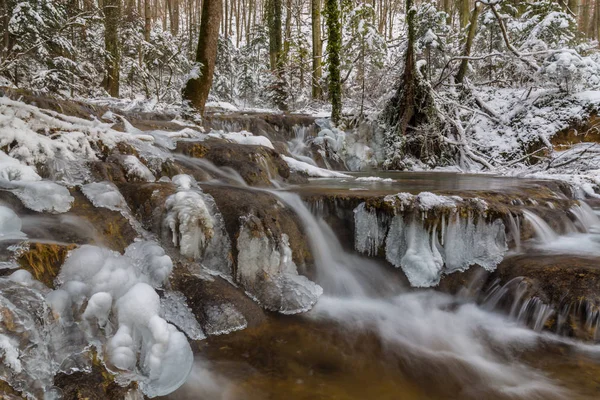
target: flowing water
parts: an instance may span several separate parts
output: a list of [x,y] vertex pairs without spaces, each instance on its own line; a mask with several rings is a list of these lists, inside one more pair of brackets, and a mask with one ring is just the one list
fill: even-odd
[[[280,190],[271,192],[298,215],[308,235],[317,270],[316,282],[323,287],[324,293],[311,311],[301,316],[273,316],[264,324],[225,336],[211,337],[200,345],[198,359],[190,380],[169,398],[249,399],[594,399],[600,396],[600,346],[570,339],[541,329],[555,311],[536,298],[526,298],[522,278],[490,288],[482,303],[469,296],[454,296],[433,290],[417,290],[408,288],[395,271],[373,259],[345,250],[332,230],[319,215],[314,215],[296,193]],[[565,235],[557,233],[533,211],[524,211],[525,222],[532,226],[536,236],[512,251],[518,254],[564,254],[600,256],[599,220],[588,204],[582,203],[573,210],[574,221]],[[375,182],[381,190],[399,191],[499,189],[524,186],[522,181],[489,177],[442,174],[410,174],[390,174],[394,182]],[[309,185],[310,189],[351,189],[358,183],[317,179]],[[510,294],[511,306],[508,312],[501,311],[497,305]],[[516,222],[510,229],[519,231],[522,222]]]
[[[411,173],[357,174],[347,179],[320,179],[301,186],[266,189],[249,188],[236,171],[216,167],[205,161],[177,155],[175,159],[182,165],[199,168],[215,178],[203,185],[245,190],[249,195],[265,193],[277,197],[281,207],[294,212],[306,234],[315,269],[313,279],[324,291],[310,312],[288,316],[268,312],[266,320],[243,329],[247,322],[236,314],[238,331],[192,342],[195,358],[187,382],[166,398],[219,400],[306,399],[597,399],[600,395],[600,347],[597,336],[587,342],[561,333],[569,311],[554,308],[531,293],[528,280],[519,276],[481,289],[470,287],[468,279],[456,295],[437,290],[411,288],[402,272],[380,258],[364,256],[353,250],[354,244],[343,243],[319,207],[308,207],[300,195],[331,192],[346,198],[360,191],[378,194],[437,192],[451,193],[476,192],[510,193],[535,188],[538,182],[489,176],[442,173]],[[144,383],[159,395],[178,385],[177,366],[192,363],[191,356],[186,358],[184,335],[175,329],[160,331],[159,298],[149,285],[158,288],[173,265],[157,243],[135,242],[122,255],[89,246],[70,258],[55,283],[64,284],[65,290],[40,289],[29,281],[26,295],[60,304],[70,288],[87,285],[85,277],[67,274],[79,262],[83,270],[101,265],[103,279],[113,279],[119,292],[151,290],[149,298],[158,302],[148,319],[158,322],[147,331],[137,314],[146,307],[128,309],[122,326],[110,340],[96,334],[99,329],[70,332],[69,338],[78,338],[84,347],[83,333],[115,352],[132,353],[130,342],[136,342],[144,353],[146,346],[159,355],[154,358],[148,356],[146,368],[161,372]],[[536,212],[536,203],[531,200],[520,216],[509,214],[509,228],[514,244],[507,257],[584,257],[600,262],[600,221],[595,211],[584,202],[575,203],[561,220],[561,231]],[[20,216],[0,204],[0,242],[4,249],[26,236],[37,243],[63,244],[57,231],[68,230],[71,235],[102,242],[101,233],[86,219],[70,215],[48,215],[21,211]],[[173,182],[180,190],[167,199],[179,197],[185,201],[170,208],[189,218],[182,208],[203,205],[202,213],[214,213],[214,205],[190,177],[180,177]],[[476,235],[481,225],[467,224],[454,230],[442,219],[440,245],[435,227],[425,250],[437,253],[442,246],[455,246],[467,254],[477,243],[459,244],[463,234]],[[180,232],[179,240],[193,243],[195,253],[199,247],[230,246],[224,235],[219,236],[216,228],[225,230],[223,220],[213,220],[209,231]],[[96,293],[86,301],[98,308],[89,312],[101,322],[102,297],[108,282],[98,279]],[[267,253],[264,263],[276,262],[290,267],[288,237],[282,238],[284,251]],[[188,337],[203,339],[204,333],[184,306]],[[596,308],[585,309],[585,322],[595,334],[599,331],[600,313]],[[0,278],[0,293],[13,301],[18,280]],[[44,346],[44,357],[57,350],[41,338],[33,337],[31,349]],[[151,258],[151,280],[141,271],[128,269],[129,265],[143,265]],[[129,325],[141,330],[143,338],[115,337],[128,335]],[[534,237],[521,242],[521,230],[530,226]],[[134,218],[126,205],[114,208],[128,218]],[[305,281],[298,279],[285,282],[303,290]],[[9,360],[9,346],[0,342],[6,364]],[[55,347],[65,352],[71,348],[60,339]],[[397,240],[414,241],[418,235],[413,232]],[[119,193],[109,204],[126,204]],[[140,236],[155,239],[138,225]],[[547,329],[551,320],[557,320],[555,332]],[[220,261],[221,252],[213,250],[214,260]],[[563,194],[555,193],[556,200],[566,200]],[[129,300],[127,295],[114,293],[115,297]],[[263,255],[262,248],[247,256]],[[438,198],[430,193],[419,200]],[[446,258],[455,249],[444,248]],[[219,273],[230,273],[230,264]]]

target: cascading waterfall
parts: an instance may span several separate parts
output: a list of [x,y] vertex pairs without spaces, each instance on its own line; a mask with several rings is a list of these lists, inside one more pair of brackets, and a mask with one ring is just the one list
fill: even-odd
[[[379,265],[366,265],[363,257],[344,251],[336,237],[324,223],[311,214],[297,194],[284,192],[273,192],[295,211],[308,231],[317,269],[317,281],[324,289],[324,293],[312,311],[307,314],[311,319],[334,321],[350,330],[375,333],[385,343],[387,351],[413,365],[420,364],[444,370],[450,378],[460,382],[466,379],[463,373],[476,377],[470,392],[463,395],[467,398],[480,398],[493,393],[518,393],[519,397],[553,399],[569,398],[567,392],[555,385],[545,377],[532,369],[518,363],[507,364],[495,355],[492,347],[516,345],[520,348],[535,348],[538,340],[538,334],[521,326],[508,323],[504,317],[488,312],[472,303],[462,303],[454,297],[431,291],[405,291],[397,284],[391,285],[387,271]],[[537,301],[533,300],[522,304],[515,312],[517,320],[534,319],[533,328],[539,331],[549,316],[548,310]],[[368,295],[375,290],[376,296]],[[381,241],[372,237],[371,241]]]

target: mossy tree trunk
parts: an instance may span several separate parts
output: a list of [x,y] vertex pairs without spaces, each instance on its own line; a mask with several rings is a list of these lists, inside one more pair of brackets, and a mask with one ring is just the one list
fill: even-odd
[[322,89],[320,85],[320,81],[322,76],[322,50],[321,27],[321,0],[312,0],[311,4],[312,34],[312,80],[312,98],[321,100],[322,96]]
[[459,12],[460,28],[463,29],[467,26],[469,22],[470,6],[470,0],[459,0],[460,4],[459,5]]
[[405,155],[411,155],[423,160],[428,160],[435,156],[439,143],[430,143],[430,134],[436,141],[439,136],[437,131],[438,119],[436,107],[431,88],[425,80],[422,72],[417,70],[416,55],[416,8],[414,8],[414,0],[406,0],[406,7],[408,38],[407,49],[404,61],[404,70],[399,80],[398,87],[395,94],[388,103],[382,115],[384,122],[387,126],[386,141],[388,156],[387,168],[398,168],[403,161],[398,158]]
[[183,92],[183,97],[190,102],[191,106],[198,110],[203,116],[206,103],[212,84],[217,53],[219,29],[222,13],[222,0],[203,0],[199,38],[196,56],[196,61],[200,66],[199,77],[189,80],[186,85]]
[[465,45],[462,56],[464,57],[461,61],[458,72],[455,79],[457,84],[462,84],[466,75],[468,68],[469,59],[473,42],[477,28],[477,22],[481,8],[481,4],[477,1],[476,1],[473,9],[471,15],[469,23],[469,27],[465,41]]
[[120,64],[121,56],[119,38],[119,30],[121,18],[121,0],[104,0],[103,5],[105,32],[105,48],[107,55],[105,65],[105,70],[104,87],[111,97],[119,97]]
[[325,0],[325,16],[328,30],[327,51],[328,56],[329,88],[329,95],[332,108],[332,113],[331,118],[334,124],[338,123],[341,117],[342,105],[341,80],[341,73],[340,71],[341,59],[340,55],[342,42],[341,31],[341,15],[338,0]]

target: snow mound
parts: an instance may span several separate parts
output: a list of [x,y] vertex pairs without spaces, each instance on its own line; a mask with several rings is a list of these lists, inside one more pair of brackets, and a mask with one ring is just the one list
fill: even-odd
[[280,155],[288,165],[291,170],[304,173],[311,177],[330,178],[349,178],[350,176],[342,173],[321,168],[293,158],[288,156]]
[[220,131],[216,132],[212,132],[207,135],[210,137],[231,141],[239,144],[246,145],[255,145],[267,147],[271,149],[275,149],[272,143],[267,137],[260,135],[256,136],[251,133],[247,131],[233,132],[225,132]]

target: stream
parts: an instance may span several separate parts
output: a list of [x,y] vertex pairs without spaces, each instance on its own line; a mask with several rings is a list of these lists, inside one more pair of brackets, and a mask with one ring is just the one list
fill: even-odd
[[[189,380],[182,388],[170,395],[169,399],[367,399],[593,399],[600,395],[600,347],[541,329],[553,313],[546,307],[535,308],[536,325],[528,328],[524,316],[531,304],[514,299],[513,309],[520,303],[520,312],[503,313],[495,303],[504,288],[495,287],[484,293],[460,293],[453,295],[430,289],[420,290],[411,288],[382,262],[347,251],[319,213],[312,212],[297,193],[321,191],[385,193],[435,191],[454,192],[475,191],[512,191],[535,186],[536,182],[490,176],[443,173],[384,173],[371,180],[317,179],[304,186],[271,192],[298,215],[308,235],[316,266],[316,282],[323,287],[323,294],[312,310],[300,316],[270,316],[263,325],[226,335],[209,338],[199,346],[199,356]],[[510,250],[509,256],[534,257],[548,255],[591,257],[596,263],[600,258],[600,220],[594,211],[582,202],[585,211],[574,220],[583,225],[570,224],[566,233],[560,235],[532,211],[525,211],[525,220],[533,226],[536,234],[519,248]]]
[[[309,136],[288,134],[282,142],[241,132],[205,134],[186,127],[175,132],[141,131],[124,121],[125,132],[113,131],[111,125],[45,114],[34,106],[9,105],[59,127],[70,124],[109,145],[88,144],[83,153],[99,152],[85,162],[67,146],[36,169],[0,152],[0,374],[3,399],[144,398],[226,400],[377,399],[598,399],[600,389],[600,204],[578,198],[574,189],[563,182],[448,172],[339,172],[325,169],[308,155]],[[32,131],[32,135],[49,148],[58,142]]]

